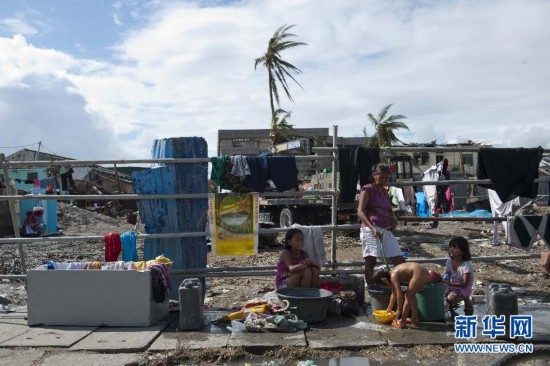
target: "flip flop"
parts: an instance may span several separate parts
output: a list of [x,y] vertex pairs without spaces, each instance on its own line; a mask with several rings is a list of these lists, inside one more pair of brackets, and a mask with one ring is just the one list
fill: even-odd
[[403,323],[397,319],[394,319],[391,324],[394,327],[400,329],[405,329],[407,324]]

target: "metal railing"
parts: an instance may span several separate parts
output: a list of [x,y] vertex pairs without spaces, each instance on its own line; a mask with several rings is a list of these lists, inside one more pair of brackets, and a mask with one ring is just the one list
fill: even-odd
[[[208,198],[207,192],[198,194],[153,194],[149,195],[131,194],[97,195],[21,195],[11,194],[0,196],[0,200],[8,201],[16,238],[0,238],[0,245],[17,243],[23,273],[26,273],[25,254],[22,244],[33,243],[69,242],[83,240],[104,240],[104,236],[95,235],[29,238],[20,238],[14,202],[22,200],[55,200],[59,201],[72,200],[136,200],[159,199],[203,199]],[[336,259],[336,231],[357,230],[362,226],[358,224],[337,225],[337,199],[340,192],[337,189],[336,174],[332,174],[334,190],[279,192],[268,192],[260,193],[260,197],[299,197],[307,195],[320,196],[330,196],[332,205],[331,224],[320,226],[322,230],[331,231],[331,262],[324,264],[332,270],[323,270],[321,274],[350,273],[364,273],[358,270],[337,270],[338,267],[363,266],[364,262],[338,263]],[[55,165],[86,166],[98,164],[105,165],[111,164],[115,165],[136,164],[185,164],[210,163],[210,158],[147,159],[115,160],[68,160],[46,161],[5,161],[4,155],[0,153],[0,162],[3,170],[5,181],[9,182],[8,168],[27,167],[31,166],[40,167]],[[212,277],[267,276],[274,275],[274,271],[264,271],[265,269],[274,270],[276,266],[256,267],[226,267],[222,269],[211,268],[187,270],[172,270],[170,274],[191,274],[204,277]],[[427,217],[401,216],[398,220],[407,222],[462,221],[495,222],[505,221],[507,218],[497,217],[486,218],[476,217]],[[450,185],[457,184],[490,184],[490,179],[480,180],[418,181],[408,182],[396,182],[391,185],[398,186]],[[338,172],[337,157],[337,148],[313,148],[318,152],[331,152],[331,155],[296,156],[297,161],[332,160],[332,172]],[[208,236],[209,232],[196,232],[153,234],[137,233],[137,239],[175,238]],[[472,260],[520,259],[533,258],[537,255],[519,255],[502,257],[477,257]],[[288,228],[277,228],[267,229],[259,228],[258,234],[268,234],[286,232]],[[416,258],[415,262],[443,262],[448,258]],[[24,279],[27,275],[0,275],[0,278],[13,279]],[[392,148],[382,148],[381,151],[411,151],[411,148]],[[471,152],[479,151],[479,148],[461,148],[455,151]],[[416,148],[422,151],[448,151],[438,148]],[[333,126],[333,145],[337,140],[337,126]],[[542,177],[535,182],[548,181],[550,177]],[[13,193],[10,185],[6,184],[9,193]]]

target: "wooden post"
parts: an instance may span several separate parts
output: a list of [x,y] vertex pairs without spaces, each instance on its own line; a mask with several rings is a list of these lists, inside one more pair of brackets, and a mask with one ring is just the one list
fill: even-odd
[[[10,211],[15,237],[20,239],[19,224],[19,219],[16,212],[15,205],[14,201],[9,200],[9,205]],[[5,163],[5,155],[2,153],[0,153],[0,160],[2,167],[4,177],[6,184],[6,189],[9,195],[16,195],[17,193],[13,189],[9,181],[9,173],[7,167]],[[22,272],[27,273],[24,249],[22,243],[18,241],[17,246],[19,254]]]

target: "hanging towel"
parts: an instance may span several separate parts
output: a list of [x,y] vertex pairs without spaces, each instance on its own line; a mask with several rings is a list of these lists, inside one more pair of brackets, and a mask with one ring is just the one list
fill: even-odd
[[[500,199],[497,193],[491,189],[487,189],[492,215],[494,217],[503,217],[508,216],[512,214],[512,201],[510,201],[503,203]],[[493,224],[493,244],[499,244],[500,242],[498,228],[499,223],[495,221]],[[506,222],[502,222],[504,229],[505,233],[505,237],[507,237],[507,230],[508,226]]]
[[269,176],[268,169],[267,157],[247,157],[247,162],[249,166],[250,172],[247,182],[250,189],[256,192],[264,192],[266,187],[268,176]]
[[326,254],[324,244],[324,239],[321,227],[319,226],[302,226],[298,224],[294,224],[290,227],[299,229],[303,233],[304,237],[304,245],[303,250],[308,254],[311,259],[321,267],[326,261]]
[[[429,206],[429,211],[432,215],[435,211],[436,191],[436,185],[426,185],[422,187]],[[422,181],[438,181],[439,177],[439,171],[441,166],[442,169],[442,164],[441,162],[431,167],[423,173]]]
[[122,244],[122,261],[138,261],[137,251],[136,246],[136,240],[137,234],[133,231],[124,232],[120,237]]
[[507,240],[508,245],[524,249],[529,249],[539,234],[546,244],[550,247],[550,220],[548,220],[548,214],[543,216],[516,216],[508,217],[507,222],[508,229],[507,230],[508,235]]
[[298,171],[296,165],[296,160],[294,156],[279,156],[275,157],[267,157],[268,173],[268,179],[271,179],[279,192],[285,191],[291,189],[296,189],[298,186]]
[[420,217],[428,217],[430,216],[429,205],[425,195],[424,192],[416,192],[416,215]]
[[491,179],[492,184],[479,184],[479,186],[492,189],[496,191],[502,202],[509,201],[518,196],[523,197],[536,198],[538,189],[538,184],[533,181],[539,177],[538,168],[544,150],[541,147],[528,149],[524,148],[481,148],[478,154],[478,166],[477,179]]
[[357,182],[359,178],[360,187],[369,183],[373,165],[380,163],[380,152],[379,148],[370,148],[358,147],[352,150],[345,148],[339,148],[338,153],[340,177],[340,188],[341,186],[340,199],[342,202],[351,203],[355,201],[357,193]]
[[120,234],[116,233],[109,233],[104,236],[105,246],[105,262],[113,262],[118,260],[118,257],[121,252],[122,248],[122,242],[121,244]]
[[217,157],[211,157],[211,161],[212,167],[210,179],[216,183],[220,188],[225,189],[232,190],[232,185],[227,177],[226,165],[226,161],[228,161],[229,157],[225,155]]

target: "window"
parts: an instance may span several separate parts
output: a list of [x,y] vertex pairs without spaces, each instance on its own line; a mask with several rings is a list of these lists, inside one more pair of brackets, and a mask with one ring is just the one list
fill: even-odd
[[38,173],[36,172],[28,172],[27,175],[27,180],[37,180],[38,178]]
[[445,158],[444,155],[438,155],[440,154],[436,155],[436,164],[437,164],[443,160]]
[[462,158],[463,160],[463,165],[473,166],[473,154],[463,154]]
[[420,165],[424,165],[428,164],[430,160],[429,153],[427,152],[420,152],[422,153],[415,152],[414,154],[413,152],[413,157],[417,162]]
[[243,147],[248,146],[249,139],[245,138],[240,138],[236,139],[232,139],[232,146],[235,147]]

